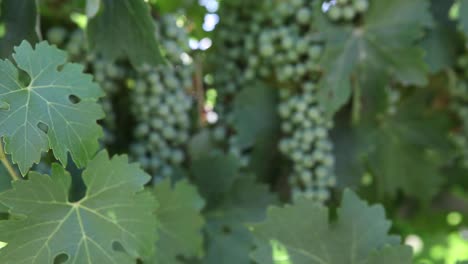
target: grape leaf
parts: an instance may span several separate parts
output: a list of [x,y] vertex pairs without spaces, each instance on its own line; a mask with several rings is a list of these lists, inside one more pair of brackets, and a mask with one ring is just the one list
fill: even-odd
[[117,2],[113,0],[102,0],[100,9],[97,15],[89,21],[87,29],[88,43],[93,50],[111,59],[116,59],[122,56],[127,56],[135,67],[145,63],[156,65],[164,61],[158,45],[155,34],[155,27],[150,14],[149,6],[142,0],[123,0]]
[[4,0],[0,2],[1,10],[8,10],[0,13],[0,25],[4,25],[4,36],[0,35],[0,58],[6,58],[10,56],[13,50],[13,47],[20,44],[25,39],[31,42],[37,41],[35,29],[36,23],[36,8],[35,1],[27,0]]
[[273,130],[279,126],[279,120],[276,109],[277,105],[276,90],[273,88],[260,83],[256,83],[244,89],[236,96],[233,109],[234,109],[234,120],[233,125],[237,133],[239,147],[242,148],[250,147],[253,145],[257,138],[261,138],[266,136],[270,136],[272,130]]
[[[66,63],[66,53],[44,42],[37,44],[34,50],[28,42],[23,41],[19,47],[15,47],[15,52],[13,56],[18,68],[9,60],[0,61],[0,102],[8,104],[7,108],[0,111],[0,135],[5,137],[5,152],[11,153],[13,162],[18,164],[20,171],[24,175],[34,163],[39,163],[41,153],[52,149],[55,156],[65,167],[67,163],[67,155],[68,151],[79,168],[85,166],[99,148],[98,139],[103,133],[96,120],[103,118],[104,114],[100,105],[95,101],[104,94],[96,83],[92,82],[92,75],[82,74],[83,66],[79,64]],[[31,80],[29,84],[23,85],[20,79],[20,70],[25,71]]]
[[134,164],[128,164],[127,156],[115,156],[111,160],[103,150],[90,162],[82,177],[87,188],[86,194],[80,201],[69,202],[69,190],[71,186],[71,177],[59,164],[54,164],[51,176],[30,172],[28,180],[13,181],[13,189],[0,194],[0,202],[8,206],[14,218],[6,221],[0,221],[0,240],[9,244],[0,251],[0,263],[53,263],[55,259],[66,255],[69,263],[135,263],[136,258],[153,254],[157,226],[154,214],[156,202],[149,192],[142,192],[144,184],[151,178]]
[[250,148],[251,158],[248,166],[249,171],[257,175],[261,180],[271,176],[277,168],[271,164],[277,164],[274,159],[278,156],[277,147],[277,143],[281,133],[280,128],[280,121],[277,112],[277,105],[278,101],[277,94],[277,90],[262,83],[254,83],[244,88],[241,92],[236,95],[233,110],[234,108],[233,117],[234,115],[233,127],[236,131],[237,143],[241,149]]
[[371,255],[370,259],[363,264],[392,264],[397,263],[402,264],[407,263],[411,263],[412,255],[412,249],[407,246],[400,245],[391,247],[387,246],[378,252]]
[[178,263],[176,257],[182,255],[186,257],[199,256],[203,253],[203,237],[201,232],[205,222],[200,212],[204,205],[204,201],[199,195],[195,187],[189,184],[187,180],[182,180],[178,182],[172,187],[169,178],[164,181],[157,184],[153,192],[158,202],[159,206],[156,212],[159,225],[158,226],[159,239],[157,243],[157,252],[163,252],[163,254],[158,254],[150,263]]
[[[431,94],[419,89],[417,92],[401,102],[395,115],[382,118],[375,124],[363,125],[360,129],[361,136],[367,139],[369,147],[367,157],[371,171],[376,178],[377,190],[380,195],[395,195],[400,189],[406,194],[424,200],[430,199],[438,190],[442,182],[440,171],[441,167],[450,157],[453,152],[447,137],[447,132],[452,126],[449,115],[445,111],[433,110],[428,107],[431,102]],[[424,131],[423,136],[420,131]],[[415,188],[419,191],[414,192]]]
[[[288,205],[282,208],[273,207],[268,210],[268,217],[264,222],[251,225],[252,231],[257,240],[258,249],[253,252],[252,257],[258,264],[276,263],[273,258],[281,257],[295,264],[310,264],[375,263],[411,263],[411,249],[395,246],[399,242],[399,238],[388,234],[391,223],[385,219],[385,213],[382,205],[370,206],[365,202],[359,199],[353,192],[346,190],[343,195],[342,206],[338,210],[338,218],[335,223],[329,224],[328,209],[310,200],[303,198],[297,201],[295,205]],[[282,250],[272,250],[270,243],[276,244]],[[383,259],[388,262],[377,262]],[[398,262],[392,262],[387,257]],[[391,249],[384,248],[391,245]],[[277,251],[283,252],[280,256]]]
[[[235,156],[228,154],[226,154],[219,152],[209,153],[205,156],[194,157],[191,166],[191,171],[194,176],[195,182],[204,198],[209,202],[213,201],[214,202],[219,201],[219,198],[230,189],[233,183],[238,176],[239,162]],[[211,207],[211,204],[207,205]]]
[[332,25],[318,7],[317,14],[317,22],[326,39],[326,48],[321,61],[325,74],[321,82],[321,95],[324,109],[329,113],[335,113],[341,106],[347,102],[351,94],[351,77],[357,70],[361,64],[366,64],[394,76],[397,80],[405,84],[425,85],[426,81],[426,66],[423,59],[424,51],[415,45],[415,40],[422,35],[423,26],[432,25],[431,15],[428,11],[429,5],[426,0],[416,0],[412,1],[400,0],[389,1],[383,0],[372,1],[369,9],[363,17],[363,24],[358,27]]
[[[237,180],[229,191],[224,197],[217,207],[207,212],[207,216],[208,224],[206,229],[207,237],[207,252],[203,263],[214,264],[250,264],[249,254],[253,245],[253,237],[244,224],[251,222],[264,220],[267,206],[276,202],[276,197],[270,193],[267,186],[257,183],[254,176],[244,175]],[[219,256],[223,256],[220,260]]]

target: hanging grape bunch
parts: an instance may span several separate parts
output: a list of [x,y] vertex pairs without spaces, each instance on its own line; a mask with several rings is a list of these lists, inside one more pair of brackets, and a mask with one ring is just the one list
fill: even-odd
[[246,45],[252,44],[261,27],[261,23],[265,14],[257,12],[262,3],[257,1],[230,1],[224,3],[219,12],[220,21],[212,41],[216,44],[213,47],[214,51],[209,59],[211,65],[213,65],[212,71],[214,78],[214,83],[213,85],[217,92],[217,102],[215,110],[219,117],[219,121],[214,126],[212,133],[215,140],[221,142],[228,137],[227,148],[228,152],[237,157],[240,161],[241,168],[246,168],[249,162],[249,154],[247,154],[245,149],[240,148],[233,127],[233,103],[235,95],[239,93],[241,89],[248,86],[256,77],[255,72],[258,65],[250,63],[256,60],[257,55],[250,52]]
[[313,26],[312,16],[314,5],[309,1],[296,0],[291,3],[269,1],[271,12],[269,27],[264,27],[258,38],[258,45],[252,45],[252,52],[255,53],[255,47],[259,47],[260,60],[263,65],[258,74],[273,77],[280,85],[280,102],[278,110],[280,116],[283,136],[279,144],[280,152],[293,163],[289,180],[292,188],[292,198],[295,199],[302,194],[320,201],[328,200],[329,194],[329,188],[335,185],[333,145],[329,138],[329,131],[332,127],[332,122],[326,118],[318,103],[317,84],[321,76],[319,61],[323,48]]
[[368,10],[369,6],[369,0],[333,0],[324,2],[324,7],[327,7],[326,13],[332,21],[339,21],[350,22],[354,20],[358,16],[364,14]]
[[133,132],[134,138],[131,148],[131,153],[134,159],[139,161],[145,170],[151,173],[156,181],[171,176],[176,168],[182,165],[185,159],[185,147],[190,136],[191,127],[190,114],[194,99],[189,95],[188,91],[192,86],[193,67],[188,52],[188,36],[185,30],[177,25],[175,17],[167,15],[160,18],[157,22],[156,33],[168,61],[167,65],[152,67],[145,65],[138,69],[131,97],[132,104],[131,109],[137,123]]
[[[332,125],[331,121],[326,119],[317,102],[317,83],[321,76],[319,61],[323,49],[321,41],[313,27],[312,17],[314,5],[311,1],[295,0],[290,2],[267,1],[262,3],[261,8],[268,11],[262,13],[254,12],[260,7],[252,8],[253,3],[232,3],[224,5],[224,9],[219,11],[222,16],[215,42],[218,46],[215,58],[234,74],[230,75],[215,72],[216,85],[221,95],[222,114],[229,120],[229,97],[244,86],[248,90],[248,84],[259,80],[268,83],[280,91],[279,113],[281,117],[283,137],[278,147],[286,159],[292,162],[290,181],[293,191],[293,200],[302,194],[324,202],[329,196],[329,188],[335,185],[333,146],[327,134]],[[236,147],[236,138],[234,134],[230,141],[230,151],[240,157],[242,163],[248,163],[248,155],[244,154],[242,149]],[[243,32],[242,39],[232,32]],[[216,134],[222,135],[225,130],[217,129]]]

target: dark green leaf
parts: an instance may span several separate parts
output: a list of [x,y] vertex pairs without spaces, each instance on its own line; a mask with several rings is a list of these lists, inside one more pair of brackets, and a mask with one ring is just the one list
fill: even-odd
[[149,6],[142,0],[123,0],[119,1],[109,0],[102,0],[100,11],[94,18],[89,21],[87,32],[90,47],[95,51],[111,59],[116,59],[120,57],[125,56],[129,58],[133,65],[139,66],[145,63],[156,65],[162,63],[163,59],[155,36],[155,27],[149,10]]
[[258,138],[271,137],[271,131],[274,131],[279,125],[279,119],[277,113],[277,92],[274,87],[270,87],[260,83],[256,83],[244,89],[236,96],[234,104],[234,121],[233,125],[237,133],[239,147],[242,148],[251,147]]
[[325,53],[322,59],[325,74],[321,84],[321,95],[324,108],[329,113],[334,113],[344,104],[348,101],[351,93],[350,79],[360,64],[365,64],[393,76],[403,84],[425,85],[426,81],[426,66],[423,59],[424,51],[414,44],[415,40],[421,36],[423,27],[432,24],[431,16],[428,9],[430,4],[425,0],[416,0],[412,1],[400,0],[390,1],[378,0],[373,2],[363,18],[363,25],[358,27],[340,26],[330,25],[325,15],[319,14],[318,18],[319,28],[323,29],[327,39]]
[[[256,238],[259,247],[253,254],[253,259],[260,264],[278,263],[281,258],[295,264],[334,264],[353,263],[357,264],[364,263],[411,263],[411,250],[405,247],[396,246],[400,238],[388,234],[391,224],[385,217],[383,206],[370,206],[365,202],[361,200],[348,189],[344,194],[341,207],[338,211],[338,219],[335,223],[329,224],[328,210],[321,205],[304,198],[298,200],[295,205],[287,206],[280,208],[274,207],[269,209],[267,219],[263,223],[252,225],[252,231]],[[375,262],[384,258],[386,262]],[[275,251],[270,247],[271,242],[273,244]],[[397,262],[388,262],[391,260],[400,260]]]
[[[236,157],[232,155],[227,155],[221,152],[217,152],[206,156],[198,157],[194,157],[191,166],[191,170],[194,176],[197,185],[203,197],[207,199],[208,203],[218,201],[220,196],[221,196],[229,190],[238,176],[239,163]],[[208,206],[212,206],[209,203]]]
[[251,176],[244,176],[236,181],[229,192],[227,193],[217,207],[207,212],[208,225],[206,230],[208,247],[204,263],[211,264],[250,264],[249,254],[253,245],[253,238],[244,224],[250,222],[263,220],[265,216],[266,207],[276,202],[276,197],[268,191],[268,187],[255,182],[255,178]]
[[[380,120],[376,126],[363,126],[360,132],[362,136],[367,138],[369,148],[368,159],[371,171],[376,178],[377,190],[381,195],[385,194],[394,195],[399,190],[403,190],[407,194],[423,200],[430,199],[437,192],[442,180],[439,169],[450,157],[452,150],[447,136],[451,125],[450,117],[444,111],[430,110],[431,95],[423,91],[419,91],[403,101],[399,107],[395,115],[387,115]],[[414,192],[415,188],[419,191]]]
[[4,35],[0,35],[0,57],[5,58],[10,57],[13,51],[13,47],[19,45],[23,40],[27,40],[32,43],[36,42],[37,38],[35,30],[36,22],[36,10],[35,1],[31,0],[2,0],[1,2],[0,31],[4,31]]

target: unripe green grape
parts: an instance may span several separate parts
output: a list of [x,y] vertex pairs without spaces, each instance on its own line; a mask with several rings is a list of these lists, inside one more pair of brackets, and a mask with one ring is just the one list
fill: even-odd
[[60,45],[63,43],[66,37],[67,33],[65,29],[60,27],[55,27],[50,29],[49,29],[47,33],[47,39],[51,44]]
[[283,48],[287,50],[288,50],[292,48],[293,48],[294,43],[294,39],[290,37],[286,37],[284,38],[283,38],[281,43]]
[[328,169],[323,166],[320,166],[315,169],[315,174],[317,177],[318,178],[323,178],[327,177],[327,176],[329,173]]
[[285,122],[281,124],[281,129],[284,133],[288,133],[292,132],[293,128],[293,125],[292,124],[288,122]]
[[297,51],[293,49],[290,49],[287,53],[287,59],[291,62],[295,62],[299,59],[299,55]]
[[303,153],[300,151],[297,150],[293,152],[291,157],[293,161],[297,162],[301,160],[302,158],[303,160]]
[[333,156],[332,155],[329,155],[325,156],[323,160],[323,164],[330,167],[334,166],[335,162],[335,160]]
[[150,133],[149,138],[149,142],[152,144],[158,144],[161,140],[161,138],[159,134],[157,133],[152,132],[154,133]]
[[311,12],[309,9],[305,8],[300,8],[296,15],[296,18],[299,24],[303,24],[304,25],[310,23],[311,23]]
[[170,114],[170,110],[168,106],[166,105],[160,105],[158,109],[157,110],[157,111],[161,116],[166,117]]
[[311,171],[305,170],[301,172],[299,176],[302,183],[306,185],[306,186],[310,186],[312,183],[312,179],[313,179]]
[[311,59],[314,60],[318,60],[320,58],[322,51],[322,47],[319,45],[312,45],[309,49],[308,53]]
[[303,113],[301,112],[296,112],[292,117],[292,119],[293,123],[298,124],[302,123],[305,119],[305,117]]
[[327,130],[321,127],[319,127],[315,129],[315,135],[319,138],[325,138],[327,135]]
[[368,0],[354,0],[353,2],[353,6],[355,10],[359,13],[363,13],[368,10],[369,4]]
[[264,57],[269,57],[273,56],[273,55],[275,51],[273,46],[269,45],[268,45],[264,44],[266,45],[261,45],[260,50],[260,54]]
[[172,153],[171,158],[170,158],[172,163],[178,165],[182,163],[184,159],[184,153],[180,150],[174,150]]
[[342,11],[339,7],[335,6],[332,6],[327,13],[330,19],[334,21],[337,21],[341,19],[342,17]]
[[323,201],[328,200],[330,197],[329,191],[325,190],[318,190],[317,192],[317,196],[318,200]]
[[354,18],[356,13],[353,7],[351,6],[347,6],[343,7],[343,17],[344,19],[349,21],[353,19]]

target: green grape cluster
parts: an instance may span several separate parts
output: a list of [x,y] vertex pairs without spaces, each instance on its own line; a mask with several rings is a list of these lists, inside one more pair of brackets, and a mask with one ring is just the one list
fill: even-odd
[[[165,53],[168,64],[153,67],[146,64],[137,70],[131,94],[131,110],[136,122],[135,128],[133,132],[134,140],[130,148],[131,156],[139,162],[145,170],[151,173],[156,181],[169,177],[185,162],[185,148],[190,136],[192,126],[190,113],[194,104],[193,97],[188,93],[192,85],[193,66],[188,58],[188,35],[182,27],[177,26],[175,18],[164,15],[157,23],[157,33],[161,42],[161,47]],[[182,50],[180,43],[185,43],[187,48]]]
[[86,71],[90,72],[94,75],[95,81],[99,84],[107,95],[99,100],[106,114],[106,118],[102,121],[105,133],[104,143],[108,145],[115,143],[115,133],[117,126],[116,116],[113,101],[118,95],[119,90],[124,88],[126,80],[133,70],[128,65],[116,62],[109,61],[88,51],[84,32],[79,29],[69,32],[64,28],[56,27],[47,30],[47,39],[49,42],[65,49],[72,61],[85,65]]
[[264,23],[256,37],[253,45],[247,42],[247,47],[251,53],[259,54],[258,60],[262,66],[257,68],[256,74],[266,79],[273,80],[280,88],[280,100],[278,111],[280,116],[283,136],[279,144],[279,150],[292,164],[290,179],[293,200],[302,195],[321,201],[324,201],[329,198],[329,188],[335,186],[336,182],[334,167],[333,145],[329,138],[329,131],[332,127],[332,122],[325,117],[318,103],[317,84],[321,76],[321,70],[319,62],[323,51],[323,46],[312,21],[315,6],[312,1],[294,0],[289,3],[283,2],[269,1],[266,5],[270,12],[270,18]]
[[332,1],[327,1],[324,3],[328,8],[326,13],[330,20],[335,21],[339,21],[350,22],[354,20],[358,16],[364,13],[368,10],[369,6],[369,0],[334,0]]
[[332,126],[332,122],[325,117],[318,103],[316,93],[316,87],[314,83],[305,83],[301,91],[293,92],[291,90],[281,89],[280,94],[281,102],[278,109],[279,114],[282,120],[281,127],[284,136],[279,143],[279,150],[284,155],[292,162],[292,171],[289,182],[292,187],[292,197],[295,199],[302,195],[321,201],[326,201],[329,197],[329,187],[334,187],[336,183],[336,178],[334,172],[334,167],[335,161],[333,153],[333,145],[329,137],[329,130]]
[[[331,127],[331,122],[325,118],[317,102],[316,83],[320,80],[321,72],[319,61],[323,51],[321,39],[313,23],[314,3],[306,0],[278,1],[271,1],[256,2],[256,1],[225,3],[220,11],[221,19],[215,39],[215,66],[215,84],[221,96],[220,105],[217,110],[226,121],[228,129],[216,128],[220,131],[228,131],[232,115],[231,104],[232,96],[242,88],[248,89],[249,84],[259,81],[266,82],[281,91],[280,102],[278,110],[281,117],[283,137],[278,147],[285,157],[293,163],[290,181],[293,191],[293,200],[302,194],[324,202],[329,196],[329,187],[333,187],[336,181],[334,170],[333,145],[328,136],[328,132]],[[248,157],[243,149],[237,148],[235,135],[230,137],[229,151],[239,157],[243,163],[248,164]],[[261,8],[265,12],[255,12]]]
[[219,11],[220,21],[213,36],[214,50],[208,58],[214,78],[213,85],[217,92],[215,111],[218,114],[219,120],[214,126],[212,130],[214,138],[219,141],[226,141],[228,152],[239,158],[242,168],[247,167],[250,158],[245,149],[241,149],[239,145],[233,127],[233,104],[234,98],[244,87],[248,87],[251,81],[256,77],[255,74],[251,74],[250,78],[246,78],[246,72],[254,70],[259,65],[255,65],[255,68],[251,68],[248,63],[251,57],[257,57],[246,48],[246,41],[254,39],[257,33],[254,29],[259,26],[262,19],[265,14],[257,11],[262,6],[261,2],[255,1],[225,1]]

